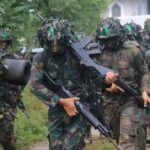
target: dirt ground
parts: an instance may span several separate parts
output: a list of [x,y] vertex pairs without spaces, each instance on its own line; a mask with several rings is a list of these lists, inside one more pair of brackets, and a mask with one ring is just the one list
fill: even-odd
[[[111,145],[109,149],[110,150],[114,150],[113,146],[110,144],[109,143],[105,138],[100,136],[99,132],[96,130],[92,129],[92,144],[87,143],[87,145],[85,149],[83,150],[102,150],[100,147],[104,144],[108,143],[108,145]],[[48,141],[44,141],[42,142],[41,142],[29,145],[22,148],[17,149],[19,150],[49,150],[48,147]],[[150,145],[147,145],[147,146],[146,150],[150,150]],[[0,150],[2,150],[1,148],[0,146]]]
[[[40,143],[34,144],[30,146],[26,147],[20,150],[48,150],[48,142],[42,142]],[[95,145],[96,143],[93,143],[93,144],[89,146],[88,144],[84,150],[91,150],[95,149]],[[146,150],[150,150],[150,146],[147,146]],[[100,147],[97,147],[96,149],[101,150]],[[92,148],[92,145],[94,144],[94,148]],[[114,150],[114,149],[115,148],[111,149]],[[101,140],[100,139],[100,141],[101,141]]]
[[[115,150],[115,148],[112,148],[114,147],[110,144],[109,143],[102,135],[101,137],[99,132],[100,131],[98,131],[93,128],[92,129],[92,144],[89,144],[87,141],[87,145],[84,150],[102,150],[100,147],[104,144],[108,143],[108,145],[111,145],[109,149],[110,150]],[[45,142],[42,142],[34,144],[27,146],[26,146],[23,148],[19,150],[49,150],[48,147],[48,141],[43,141]],[[147,146],[146,150],[150,150],[150,144],[148,145]]]

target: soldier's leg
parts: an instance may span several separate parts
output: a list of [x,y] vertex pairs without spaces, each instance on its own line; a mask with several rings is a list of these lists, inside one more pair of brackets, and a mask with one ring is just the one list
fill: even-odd
[[48,137],[49,143],[49,150],[60,150],[58,149],[62,148],[63,143],[61,138],[63,133],[63,116],[65,116],[64,112],[65,113],[59,106],[58,108],[57,106],[51,110],[49,110],[48,117],[48,125],[49,133]]
[[49,149],[52,150],[81,150],[84,146],[84,135],[85,137],[86,126],[85,122],[80,115],[74,117],[68,120],[68,117],[66,116],[66,112],[65,112],[58,107],[49,112]]
[[65,126],[64,135],[64,139],[63,143],[64,141],[63,149],[66,150],[81,150],[85,147],[85,143],[84,138],[85,140],[85,134],[87,130],[86,128],[87,126],[86,122],[81,115],[79,115],[75,116],[75,117],[71,119],[70,124],[69,124]]
[[85,137],[86,141],[90,143],[91,145],[92,143],[92,136],[91,127],[93,127],[89,124],[87,124],[87,128]]
[[10,115],[7,115],[1,123],[3,124],[1,124],[3,127],[3,137],[1,143],[4,150],[15,150],[16,136],[15,138],[14,131],[14,120],[13,116],[9,114]]
[[[118,148],[119,146],[120,150],[144,150],[145,148],[144,149],[140,149],[139,144],[139,143],[141,139],[138,137],[142,136],[140,129],[140,126],[139,121],[140,115],[139,110],[135,104],[133,104],[123,109],[121,113],[120,122],[120,134]],[[143,140],[145,140],[144,138]],[[142,147],[144,147],[143,145]]]
[[112,134],[113,138],[114,138],[118,144],[119,139],[119,133],[120,119],[119,107],[112,104],[109,105],[108,104],[106,108],[105,106],[105,118],[107,123],[111,129],[113,133],[113,136]]
[[139,134],[137,136],[137,142],[136,140],[137,146],[138,146],[140,150],[145,150],[146,149],[147,135],[147,131],[146,126],[140,125],[140,126],[137,131]]

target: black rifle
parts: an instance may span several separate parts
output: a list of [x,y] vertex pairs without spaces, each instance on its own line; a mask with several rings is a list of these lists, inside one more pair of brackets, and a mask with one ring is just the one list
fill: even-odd
[[12,103],[14,102],[16,107],[20,109],[28,119],[30,118],[27,112],[26,113],[26,108],[24,104],[22,99],[21,92],[18,88],[18,86],[16,90],[15,87],[13,92],[12,90],[13,84],[12,86],[10,85],[11,86],[9,90],[10,92],[11,90],[10,94],[12,94],[9,96],[14,98],[12,99],[6,100],[5,105],[5,106],[10,114],[16,118],[17,120],[18,118],[15,113],[14,113],[10,110],[15,106],[11,106],[14,105]]
[[[75,101],[75,105],[79,113],[81,113],[94,128],[99,130],[115,147],[117,147],[115,143],[113,141],[111,135],[111,130],[104,126],[90,111],[79,101]],[[49,89],[54,90],[58,92],[57,94],[60,96],[60,95],[67,98],[68,97],[74,97],[74,96],[71,92],[64,88],[65,87],[61,85],[56,83],[50,76],[51,75],[48,75],[45,71],[44,81],[44,85]]]
[[[102,66],[91,59],[90,55],[87,53],[89,50],[88,46],[94,41],[92,37],[90,36],[85,36],[82,40],[78,41],[72,40],[72,43],[68,46],[72,49],[71,53],[72,52],[80,62],[80,64],[85,66],[85,67],[90,69],[94,69],[100,77],[105,77],[106,73],[113,70],[107,68]],[[140,108],[144,108],[144,103],[143,99],[137,90],[136,90],[127,84],[120,78],[118,76],[118,78],[115,82],[115,84],[122,88],[124,90],[125,94],[126,92],[131,95],[135,97],[137,101],[137,103]],[[96,48],[99,49],[99,47]],[[101,52],[100,49],[99,52]]]
[[28,119],[30,118],[29,114],[26,112],[26,108],[23,102],[22,97],[20,92],[18,96],[17,93],[14,92],[14,96],[16,97],[16,103],[17,107],[21,110]]

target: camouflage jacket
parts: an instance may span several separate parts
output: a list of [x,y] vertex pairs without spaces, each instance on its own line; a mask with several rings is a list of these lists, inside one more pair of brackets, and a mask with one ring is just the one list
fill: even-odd
[[53,107],[59,102],[60,98],[57,94],[57,90],[56,92],[49,89],[43,84],[44,74],[45,71],[50,75],[53,80],[59,84],[64,86],[66,89],[70,90],[73,94],[77,92],[75,91],[82,91],[82,85],[86,85],[85,83],[85,79],[87,75],[85,73],[85,68],[82,68],[79,63],[79,62],[74,56],[70,55],[71,56],[69,59],[69,64],[67,58],[66,54],[56,54],[54,55],[50,54],[46,51],[45,51],[35,55],[32,66],[31,71],[31,79],[30,77],[31,88],[32,92],[45,103],[50,106]]
[[144,52],[147,51],[149,51],[150,49],[150,37],[148,33],[144,33],[143,35],[141,44],[143,48]]
[[[6,68],[5,68],[2,60],[4,59],[0,59],[0,73],[1,71],[0,78],[0,114],[6,113],[7,112],[9,108],[16,108],[16,100],[21,97],[19,97],[21,92],[20,89],[20,87],[16,85],[10,84],[6,81],[3,80],[3,77],[5,69],[8,69]],[[11,57],[12,59],[12,54]]]
[[118,50],[110,51],[106,49],[104,50],[99,59],[101,65],[112,69],[117,71],[118,72],[120,77],[124,79],[129,85],[132,85],[140,87],[141,92],[144,90],[149,91],[148,85],[149,77],[147,67],[144,61],[143,56],[140,49],[136,43],[128,42],[129,43],[124,43],[122,47]]

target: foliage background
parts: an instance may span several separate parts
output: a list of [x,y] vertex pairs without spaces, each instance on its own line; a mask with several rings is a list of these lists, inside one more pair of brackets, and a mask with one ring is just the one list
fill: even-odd
[[37,46],[36,39],[36,33],[40,25],[40,20],[36,15],[37,11],[38,12],[43,16],[47,18],[51,16],[59,16],[74,22],[74,23],[78,30],[94,34],[95,33],[96,25],[99,19],[99,15],[103,13],[106,8],[107,8],[108,4],[111,0],[41,0],[0,0],[0,28],[4,28],[8,29],[12,32],[14,39],[14,43],[12,48],[15,52],[19,47],[19,46],[26,45],[30,50],[33,46]]

